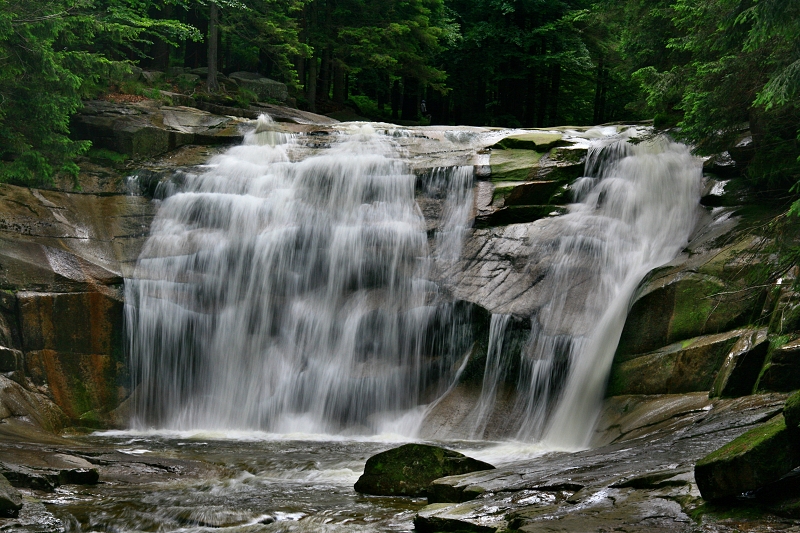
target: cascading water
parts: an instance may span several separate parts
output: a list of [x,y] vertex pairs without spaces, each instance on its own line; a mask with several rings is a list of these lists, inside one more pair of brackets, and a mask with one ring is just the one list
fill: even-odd
[[[435,398],[468,348],[452,306],[437,303],[435,286],[424,280],[431,263],[424,219],[415,201],[415,177],[396,156],[396,147],[389,137],[376,135],[369,125],[350,135],[342,135],[325,154],[291,162],[292,142],[270,131],[269,121],[262,118],[255,132],[247,136],[244,144],[212,159],[206,172],[188,177],[182,190],[163,201],[133,278],[126,282],[127,321],[134,379],[138,384],[135,411],[139,424],[175,428],[258,429],[279,432],[380,432],[391,419],[393,432],[404,432],[396,421],[424,401]],[[463,232],[456,227],[464,216],[451,209],[446,216],[450,235],[459,240]],[[458,244],[446,244],[445,250],[457,249]]]
[[559,448],[584,448],[590,442],[613,357],[635,288],[649,271],[672,260],[687,242],[696,222],[701,179],[701,162],[691,155],[688,147],[660,137],[634,144],[627,141],[636,130],[631,130],[621,138],[599,141],[590,148],[584,176],[573,185],[577,203],[571,205],[568,214],[557,219],[557,237],[534,242],[531,248],[531,263],[544,255],[551,257],[549,271],[537,290],[543,291],[545,305],[532,316],[532,334],[523,359],[516,408],[522,422],[516,431],[517,438],[524,440],[543,440],[547,445]]

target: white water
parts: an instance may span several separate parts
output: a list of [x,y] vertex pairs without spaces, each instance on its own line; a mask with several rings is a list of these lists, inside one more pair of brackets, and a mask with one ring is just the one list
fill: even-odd
[[[423,216],[415,201],[415,177],[397,157],[397,147],[389,136],[378,135],[367,125],[350,129],[323,155],[292,162],[292,140],[272,132],[269,121],[263,118],[244,144],[212,159],[206,173],[190,176],[182,190],[163,201],[132,279],[126,281],[127,322],[134,383],[141,383],[135,395],[136,425],[169,428],[255,429],[283,433],[414,433],[423,413],[417,406],[437,398],[462,357],[460,323],[450,306],[437,300],[436,287],[425,279],[432,262]],[[463,238],[464,209],[446,211],[442,248],[446,257],[458,252],[460,244],[449,241]],[[472,187],[461,178],[451,180],[458,191]]]
[[[126,281],[127,321],[134,383],[141,383],[135,395],[135,427],[175,430],[256,431],[271,435],[389,435],[413,438],[425,415],[425,406],[442,397],[465,364],[470,339],[469,317],[447,302],[430,278],[458,262],[472,210],[472,166],[432,171],[423,190],[441,205],[434,239],[429,241],[424,218],[415,200],[415,178],[398,156],[397,131],[379,135],[368,125],[349,127],[324,154],[293,161],[294,140],[276,133],[265,119],[243,144],[213,159],[204,173],[188,177],[181,191],[163,201],[133,278]],[[548,221],[558,226],[557,238],[532,243],[531,264],[542,254],[555,258],[539,286],[547,303],[532,316],[533,333],[522,358],[516,406],[505,415],[506,436],[552,449],[579,449],[588,445],[628,306],[638,283],[651,269],[671,260],[686,243],[695,223],[702,170],[685,146],[659,139],[634,145],[599,129],[587,161],[587,176],[573,185],[577,201],[567,215]],[[464,434],[481,439],[493,414],[509,356],[503,346],[509,315],[494,315],[482,389]]]
[[632,297],[638,284],[649,271],[672,260],[686,244],[695,225],[701,180],[701,162],[691,155],[687,147],[662,137],[636,144],[627,143],[628,134],[618,138],[596,142],[590,150],[586,166],[587,177],[579,179],[573,187],[578,203],[571,205],[568,214],[558,219],[558,239],[533,243],[531,261],[536,262],[538,254],[553,254],[551,268],[538,290],[545,291],[547,303],[532,316],[532,336],[524,356],[517,405],[523,422],[517,430],[517,439],[538,440],[555,449],[579,449],[589,446],[613,358]]

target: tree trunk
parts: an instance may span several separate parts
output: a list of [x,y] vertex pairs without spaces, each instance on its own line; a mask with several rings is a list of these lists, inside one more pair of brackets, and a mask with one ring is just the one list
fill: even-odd
[[594,103],[593,124],[598,124],[604,122],[604,111],[603,113],[605,94],[604,96],[605,88],[605,73],[603,56],[601,55],[598,60],[598,65],[596,79],[596,83]]
[[219,84],[217,78],[218,42],[218,26],[219,18],[218,7],[213,1],[210,3],[209,22],[208,45],[208,65],[207,88],[208,92],[215,92],[219,91]]
[[404,77],[403,82],[403,92],[401,116],[403,120],[415,120],[419,117],[420,94],[420,83],[418,79],[410,77]]
[[548,115],[549,125],[557,125],[559,121],[558,112],[558,100],[560,89],[561,68],[559,63],[552,66],[550,90],[548,97],[549,106]]
[[344,69],[339,61],[333,61],[333,72],[334,76],[333,85],[333,102],[339,105],[343,105],[346,98],[346,90],[345,86],[346,78]]
[[396,79],[393,83],[391,91],[391,99],[392,119],[396,120],[399,118],[398,113],[402,97],[401,92],[400,85],[400,81]]
[[309,111],[316,112],[316,100],[317,78],[317,68],[318,60],[316,56],[312,56],[309,61],[308,76],[308,81],[306,85],[306,98],[308,102]]

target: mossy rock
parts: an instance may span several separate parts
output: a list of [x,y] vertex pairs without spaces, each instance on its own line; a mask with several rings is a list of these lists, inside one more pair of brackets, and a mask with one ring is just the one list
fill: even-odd
[[695,480],[703,498],[707,500],[715,500],[733,497],[759,488],[778,479],[800,465],[800,455],[793,439],[789,432],[783,415],[779,415],[769,421],[749,431],[698,461],[695,467]]
[[618,355],[612,368],[609,380],[607,395],[612,396],[631,394],[674,394],[705,391],[710,389],[725,358],[734,344],[746,332],[739,330],[719,334],[694,338],[672,344],[650,353],[635,356],[625,355]]
[[529,150],[541,152],[546,152],[558,146],[569,143],[563,140],[563,135],[556,133],[533,132],[523,134],[513,135],[505,138],[491,147],[494,149],[514,149]]
[[485,470],[494,469],[492,465],[466,456],[457,452],[434,446],[419,444],[407,444],[370,457],[366,462],[364,474],[359,478],[354,487],[357,492],[374,495],[395,496],[425,496],[428,487],[433,480],[443,477]]
[[793,435],[796,438],[800,436],[800,391],[797,391],[786,400],[784,407],[784,415],[787,427]]
[[800,339],[795,339],[787,344],[774,348],[768,356],[768,362],[762,370],[755,390],[762,392],[789,392],[800,389]]
[[620,338],[616,356],[618,360],[630,355],[646,353],[681,340],[733,329],[748,323],[757,316],[763,306],[766,292],[762,290],[735,292],[735,288],[718,277],[691,272],[682,272],[645,281],[640,288],[636,300],[630,310]]
[[504,150],[493,151],[490,157],[491,179],[494,181],[527,181],[536,179],[539,168],[539,164],[542,154],[531,150],[508,149]]

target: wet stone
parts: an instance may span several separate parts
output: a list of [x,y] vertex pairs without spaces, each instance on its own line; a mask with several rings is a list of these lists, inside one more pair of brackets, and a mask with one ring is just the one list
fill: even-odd
[[486,470],[495,469],[490,464],[470,458],[460,453],[434,446],[418,444],[407,444],[371,457],[367,460],[364,473],[355,484],[355,490],[365,494],[380,495],[423,496],[427,494],[427,490],[432,481],[439,478]]
[[0,517],[16,517],[23,504],[21,496],[17,490],[13,488],[9,482],[4,476],[0,475]]
[[800,465],[800,454],[787,429],[783,415],[779,415],[768,422],[749,431],[698,461],[695,467],[695,477],[697,485],[704,499],[714,500],[732,497],[757,489],[778,479]]

